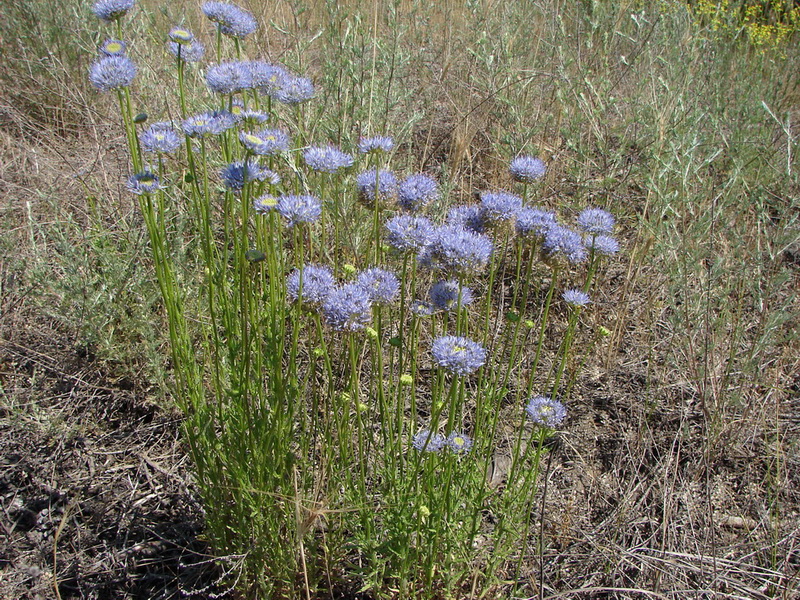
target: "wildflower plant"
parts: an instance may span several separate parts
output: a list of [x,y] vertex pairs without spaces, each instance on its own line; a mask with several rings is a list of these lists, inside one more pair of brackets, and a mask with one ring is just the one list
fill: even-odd
[[[382,596],[389,590],[404,598],[455,596],[469,586],[487,591],[529,551],[530,515],[546,440],[568,425],[573,342],[580,336],[582,315],[597,308],[589,299],[602,266],[619,252],[614,217],[600,208],[581,211],[575,230],[561,223],[556,212],[529,204],[526,196],[504,191],[482,193],[480,205],[455,205],[434,177],[416,173],[399,177],[390,169],[396,142],[387,135],[345,140],[318,139],[297,117],[318,92],[311,79],[263,61],[244,59],[247,39],[258,27],[250,13],[230,3],[207,2],[202,9],[214,27],[216,60],[188,91],[184,70],[204,58],[202,37],[179,27],[164,33],[178,74],[176,122],[134,123],[132,94],[138,67],[129,57],[102,51],[88,75],[99,92],[116,92],[131,158],[127,188],[137,200],[147,229],[169,328],[176,401],[186,418],[184,431],[207,514],[208,539],[217,552],[244,557],[235,585],[266,597],[313,595],[323,573],[341,572]],[[121,20],[134,1],[108,0],[96,4],[95,14],[118,30],[105,33],[123,41]],[[181,236],[197,250],[196,279],[179,276],[172,249]],[[542,177],[547,167],[539,158],[519,157],[510,166],[513,179],[526,185]],[[504,444],[513,461],[503,486],[494,487],[485,475],[499,446]],[[548,325],[558,317],[567,320],[562,338],[546,345]],[[172,213],[187,209],[190,231],[176,230]],[[321,503],[329,516],[324,525],[316,515]],[[500,435],[501,428],[515,431],[511,444]],[[538,369],[546,352],[551,369]]]

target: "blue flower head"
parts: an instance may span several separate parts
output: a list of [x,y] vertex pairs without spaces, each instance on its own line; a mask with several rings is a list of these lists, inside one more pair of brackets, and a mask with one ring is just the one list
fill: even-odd
[[279,88],[269,94],[276,100],[284,104],[295,105],[307,101],[313,98],[315,94],[315,89],[311,80],[307,78],[287,74],[283,79]]
[[130,177],[127,183],[128,190],[137,195],[156,193],[162,187],[157,176],[149,170],[134,174]]
[[226,188],[234,192],[240,192],[246,184],[255,181],[269,181],[272,185],[276,185],[281,181],[278,175],[254,161],[237,161],[226,166],[221,173],[222,180]]
[[183,123],[183,130],[186,136],[196,138],[211,135],[220,135],[235,125],[235,119],[233,115],[226,111],[211,111],[188,117]]
[[321,212],[321,201],[312,195],[283,195],[278,200],[276,208],[279,213],[288,221],[290,227],[300,223],[312,223],[319,219]]
[[89,73],[89,78],[92,84],[100,91],[105,92],[123,88],[130,86],[137,72],[137,66],[127,57],[123,55],[121,56],[107,56],[99,59],[91,65]]
[[433,341],[432,354],[436,364],[455,375],[464,376],[473,372],[485,364],[486,360],[486,350],[479,344],[467,338],[458,336],[442,336]]
[[421,174],[417,174],[406,177],[400,184],[398,190],[398,202],[403,209],[413,212],[418,211],[439,198],[439,188],[437,182],[429,176]]
[[183,140],[170,124],[156,123],[140,133],[139,138],[142,149],[147,152],[152,152],[169,154],[178,149],[181,145]]
[[235,104],[231,106],[231,111],[236,121],[248,125],[254,125],[261,124],[269,120],[269,114],[260,110],[250,109],[246,109],[242,106]]
[[579,228],[584,232],[591,235],[595,235],[612,234],[615,223],[615,219],[613,215],[607,211],[597,208],[586,208],[578,216],[577,221]]
[[588,294],[578,289],[567,289],[562,295],[563,300],[568,304],[575,307],[582,307],[588,305],[590,302],[590,298]]
[[430,220],[424,217],[415,217],[408,215],[401,215],[392,218],[385,224],[387,244],[401,252],[419,252],[433,240],[434,228]]
[[417,451],[434,452],[438,452],[447,445],[447,441],[442,434],[433,432],[428,429],[421,429],[412,437],[412,445]]
[[439,281],[431,287],[429,294],[432,306],[438,310],[448,312],[461,306],[469,305],[473,300],[473,295],[471,289],[465,286],[460,286],[459,282],[455,280],[450,280],[446,281]]
[[324,266],[307,264],[301,270],[295,269],[287,278],[287,295],[292,301],[296,301],[301,294],[302,285],[302,302],[312,304],[322,304],[336,285],[335,279],[330,269]]
[[273,155],[288,150],[289,146],[289,136],[281,130],[267,129],[257,133],[240,132],[239,137],[240,141],[245,148],[253,154],[263,156]]
[[468,276],[480,272],[487,266],[493,251],[493,244],[490,238],[458,226],[445,225],[436,230],[433,241],[429,248],[429,254],[427,258],[432,266],[456,276]]
[[270,194],[265,194],[260,196],[253,201],[253,207],[255,211],[260,214],[266,214],[276,209],[278,202],[277,198]]
[[325,147],[310,147],[303,153],[303,157],[306,163],[312,170],[320,172],[333,174],[342,169],[347,168],[353,165],[354,161],[353,157],[341,151],[337,148],[333,146]]
[[100,53],[105,56],[121,56],[125,55],[126,49],[126,45],[124,41],[111,39],[106,39],[101,45],[99,49]]
[[554,225],[547,228],[545,233],[542,248],[546,259],[552,259],[563,258],[572,264],[581,263],[587,259],[588,254],[583,242],[581,235],[569,228],[558,225]]
[[447,438],[446,443],[453,453],[458,454],[466,454],[472,449],[473,443],[472,439],[465,434],[453,431]]
[[94,4],[92,11],[100,19],[107,22],[112,22],[117,20],[124,16],[127,12],[133,8],[134,4],[134,0],[100,0]]
[[378,173],[377,178],[375,169],[371,169],[359,174],[356,179],[356,184],[360,198],[365,205],[372,206],[375,201],[376,193],[376,182],[377,184],[378,194],[377,194],[379,202],[386,202],[392,199],[396,196],[398,187],[395,175],[390,171],[381,169]]
[[566,416],[566,409],[562,403],[553,399],[538,395],[531,398],[526,405],[525,410],[528,416],[534,423],[551,429],[555,428],[562,423]]
[[179,27],[174,27],[169,31],[168,37],[174,42],[180,44],[191,44],[194,40],[194,35],[189,31],[183,28]]
[[448,225],[459,226],[477,233],[483,233],[485,229],[485,224],[483,218],[483,212],[480,206],[476,205],[462,205],[451,208],[448,212],[446,220]]
[[481,192],[481,206],[483,222],[491,226],[496,225],[502,222],[509,222],[514,220],[522,206],[522,198],[516,195],[502,191],[497,192]]
[[592,237],[587,243],[589,249],[594,250],[595,253],[607,256],[613,255],[619,252],[620,247],[618,242],[614,237],[606,235],[598,235]]
[[383,136],[376,136],[370,137],[361,138],[358,144],[359,153],[365,153],[379,152],[388,153],[394,148],[394,142],[391,137]]
[[335,289],[330,292],[323,305],[323,312],[326,322],[334,329],[338,331],[355,331],[365,328],[371,320],[371,303],[367,291],[361,286],[356,283],[350,283]]
[[528,238],[539,239],[543,238],[547,230],[552,226],[557,225],[556,216],[554,212],[537,208],[522,208],[517,214],[516,228],[518,235],[524,238]]
[[206,81],[209,88],[212,92],[220,94],[231,94],[243,91],[252,87],[252,80],[250,71],[245,64],[240,61],[230,61],[221,63],[208,69],[206,76]]
[[399,292],[400,286],[400,282],[395,274],[379,268],[373,268],[360,272],[355,282],[364,288],[368,293],[370,300],[373,304],[388,304],[395,300]]
[[546,172],[546,164],[540,158],[528,156],[520,156],[511,161],[509,169],[512,179],[519,182],[526,183],[530,183],[543,177]]
[[203,12],[214,24],[215,22],[221,33],[230,37],[243,38],[255,31],[257,27],[257,23],[254,17],[248,12],[235,5],[222,2],[213,1],[204,3],[202,8]]
[[286,80],[289,76],[287,72],[283,67],[262,61],[250,61],[249,66],[253,88],[259,91],[263,95],[273,95],[282,88]]
[[205,46],[200,42],[196,40],[188,44],[181,44],[177,42],[171,41],[168,44],[168,48],[171,54],[177,57],[182,61],[188,63],[200,62],[203,59],[205,51]]

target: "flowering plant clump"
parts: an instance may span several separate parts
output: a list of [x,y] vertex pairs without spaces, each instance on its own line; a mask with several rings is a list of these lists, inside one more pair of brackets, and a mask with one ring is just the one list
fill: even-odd
[[[377,597],[432,598],[495,595],[498,580],[512,580],[514,565],[533,560],[532,521],[542,455],[555,450],[545,440],[559,433],[584,359],[598,337],[588,335],[587,317],[603,308],[589,299],[602,280],[602,265],[620,255],[615,216],[603,209],[589,207],[578,214],[576,230],[561,224],[558,213],[527,199],[548,168],[540,159],[521,155],[509,164],[512,183],[523,191],[482,191],[479,204],[454,204],[459,190],[443,165],[424,165],[429,175],[395,149],[414,149],[411,136],[351,138],[346,127],[329,127],[324,115],[329,92],[286,67],[247,57],[258,22],[247,10],[226,2],[205,2],[205,31],[174,27],[160,36],[177,76],[172,105],[151,121],[144,113],[136,116],[138,67],[126,51],[140,46],[123,33],[122,19],[134,6],[133,0],[102,0],[94,5],[95,14],[112,28],[89,69],[89,80],[99,92],[115,92],[131,160],[125,185],[142,212],[168,325],[176,401],[185,418],[184,434],[204,502],[208,540],[214,551],[241,558],[233,585],[262,598],[321,596],[313,585],[337,573]],[[487,475],[498,452],[510,454],[511,468],[500,487]],[[322,504],[330,519],[310,517]],[[214,58],[205,66],[205,48],[213,49]],[[528,398],[535,386],[548,394]]]

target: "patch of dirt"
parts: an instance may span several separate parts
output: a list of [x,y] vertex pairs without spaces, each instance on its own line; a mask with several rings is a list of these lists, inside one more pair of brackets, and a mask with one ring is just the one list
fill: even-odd
[[216,572],[202,538],[202,510],[190,481],[189,467],[180,439],[180,419],[146,400],[146,390],[130,380],[115,381],[87,354],[74,348],[67,337],[44,318],[16,313],[13,324],[4,321],[0,341],[0,598],[31,600],[50,598],[111,600],[132,599],[210,598],[215,590]]

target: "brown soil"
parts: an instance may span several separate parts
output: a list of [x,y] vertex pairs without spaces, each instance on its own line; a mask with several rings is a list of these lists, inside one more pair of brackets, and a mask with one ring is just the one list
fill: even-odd
[[15,314],[14,324],[6,322],[0,335],[0,499],[0,599],[128,599],[209,598],[214,589],[214,568],[202,539],[202,510],[190,485],[189,467],[180,443],[179,419],[145,400],[146,391],[135,382],[114,379],[87,353],[75,348],[63,333],[35,314]]

